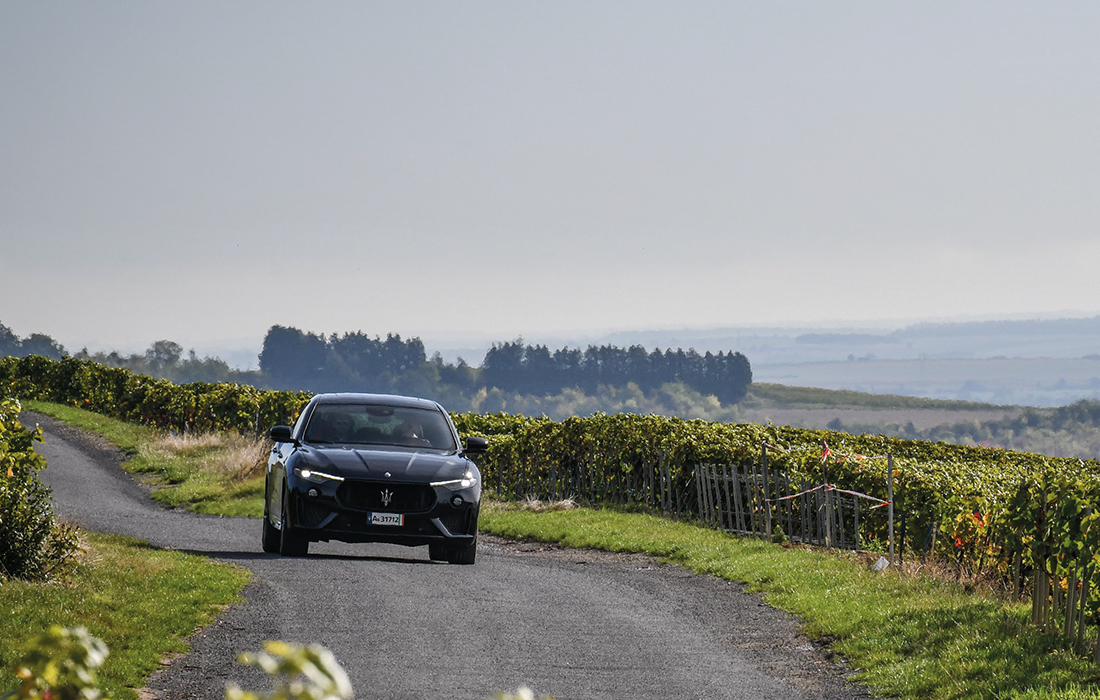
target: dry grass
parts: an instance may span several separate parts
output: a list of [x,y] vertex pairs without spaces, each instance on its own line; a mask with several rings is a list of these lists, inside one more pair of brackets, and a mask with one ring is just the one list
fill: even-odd
[[168,433],[140,447],[140,452],[147,457],[184,457],[194,462],[201,471],[228,476],[233,479],[242,481],[259,474],[265,470],[268,456],[271,446],[268,439],[249,437],[228,433]]
[[567,498],[559,501],[542,501],[537,499],[529,498],[518,503],[519,509],[535,512],[548,512],[572,510],[578,507],[577,503],[571,498]]

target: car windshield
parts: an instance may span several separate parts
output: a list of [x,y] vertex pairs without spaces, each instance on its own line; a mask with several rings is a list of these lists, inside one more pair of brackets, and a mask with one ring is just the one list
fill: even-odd
[[320,404],[314,409],[305,430],[304,438],[306,442],[393,446],[453,451],[457,449],[449,424],[443,414],[437,410],[395,406],[360,404]]

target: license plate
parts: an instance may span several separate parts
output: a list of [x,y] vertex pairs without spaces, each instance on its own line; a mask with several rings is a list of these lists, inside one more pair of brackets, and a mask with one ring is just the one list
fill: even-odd
[[403,526],[404,522],[404,515],[395,513],[387,513],[369,512],[367,518],[367,525],[397,526]]

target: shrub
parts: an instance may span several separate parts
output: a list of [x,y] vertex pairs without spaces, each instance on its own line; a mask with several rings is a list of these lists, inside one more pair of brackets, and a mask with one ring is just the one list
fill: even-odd
[[71,562],[77,547],[76,530],[55,522],[51,507],[51,490],[39,480],[38,473],[45,465],[45,460],[34,450],[33,443],[42,439],[40,429],[26,430],[18,421],[20,403],[12,399],[2,399],[0,403],[0,580],[11,578],[46,580],[63,571]]
[[20,681],[19,685],[6,695],[2,696],[2,700],[94,700],[101,696],[96,671],[103,663],[108,654],[107,646],[100,640],[92,636],[83,627],[72,629],[54,625],[45,633],[29,641],[26,653],[19,663],[16,674]]

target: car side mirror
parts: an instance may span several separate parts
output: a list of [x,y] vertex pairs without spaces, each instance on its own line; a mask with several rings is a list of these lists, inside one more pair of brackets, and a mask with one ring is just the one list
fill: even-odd
[[292,436],[292,429],[290,426],[282,425],[273,426],[269,431],[269,437],[276,442],[296,442]]
[[472,454],[485,453],[488,449],[488,438],[472,436],[464,439],[464,452]]

